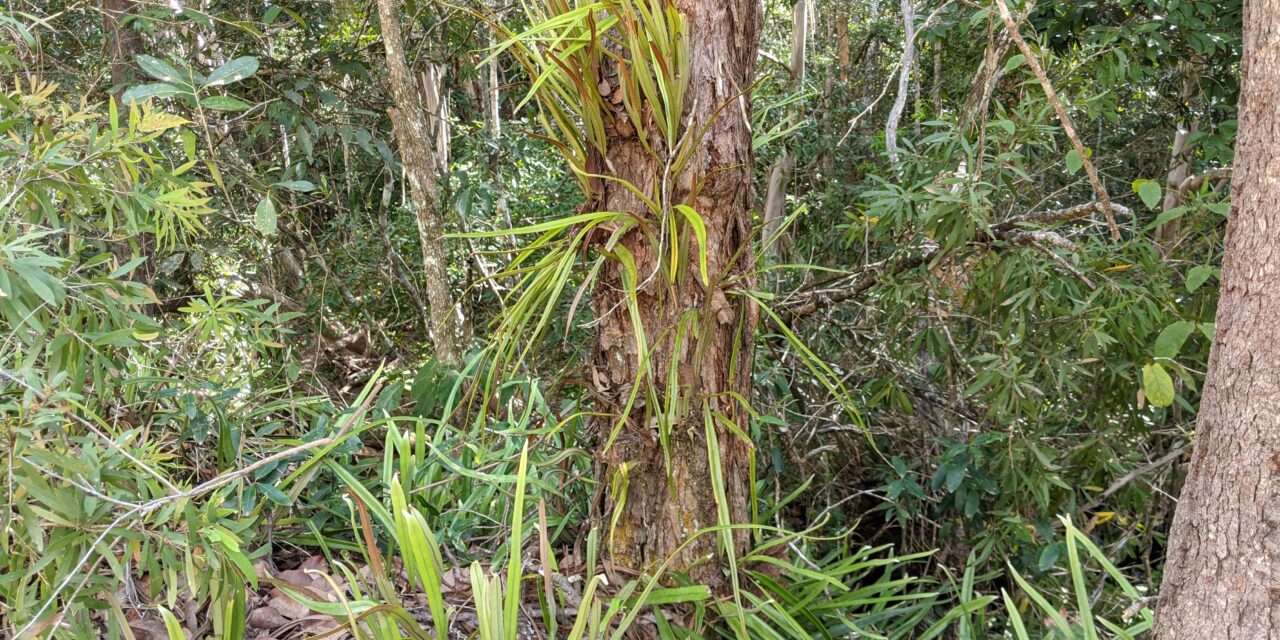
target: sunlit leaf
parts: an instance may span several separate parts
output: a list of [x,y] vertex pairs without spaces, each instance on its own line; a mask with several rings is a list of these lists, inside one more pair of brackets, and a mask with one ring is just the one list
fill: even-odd
[[317,188],[312,182],[304,180],[293,180],[291,181],[284,181],[275,183],[274,186],[297,192],[302,192],[304,193],[313,191]]
[[243,56],[227,62],[210,73],[208,79],[204,82],[203,87],[207,88],[220,86],[234,83],[254,75],[259,67],[258,58],[251,56]]
[[264,197],[258,203],[255,209],[254,224],[255,228],[262,234],[266,236],[273,236],[277,230],[277,214],[274,203],[270,197]]
[[1165,369],[1158,363],[1149,363],[1143,366],[1142,386],[1148,402],[1155,407],[1167,407],[1173,403],[1175,396],[1173,381]]

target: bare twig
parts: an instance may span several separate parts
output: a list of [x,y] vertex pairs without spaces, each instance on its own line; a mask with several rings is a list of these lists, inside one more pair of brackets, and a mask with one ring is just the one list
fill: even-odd
[[[897,71],[901,67],[899,62],[894,68],[878,96],[873,101],[851,120],[849,125],[845,132],[837,143],[837,147],[844,143],[862,118],[871,113],[885,96],[895,80]],[[949,1],[935,9],[915,32],[912,39],[928,28],[940,13],[952,4],[956,0],[947,0]]]
[[1171,451],[1160,458],[1154,461],[1134,469],[1112,482],[1106,490],[1096,496],[1080,510],[1083,512],[1091,510],[1101,505],[1103,501],[1135,479],[1162,467],[1179,458],[1191,444],[1187,443]]
[[[806,316],[826,307],[858,297],[887,277],[894,276],[929,262],[939,253],[939,247],[931,244],[923,247],[921,253],[874,264],[861,272],[843,275],[823,283],[824,288],[811,290],[782,304],[780,310],[784,318],[790,321]],[[1111,202],[1108,207],[1099,201],[1046,212],[1035,212],[1014,216],[991,226],[992,239],[1044,249],[1050,245],[1073,251],[1079,248],[1060,234],[1047,231],[1020,230],[1020,225],[1033,224],[1043,225],[1069,221],[1102,212],[1131,216],[1131,209]],[[1058,255],[1047,252],[1061,265],[1093,289],[1094,283]],[[851,285],[832,287],[838,281],[858,277]]]
[[1054,108],[1065,133],[1072,143],[1083,164],[1092,186],[1103,207],[1103,211],[1110,229],[1112,241],[1120,240],[1121,234],[1113,216],[1110,199],[1062,103],[1056,93],[1045,72],[1021,35],[1010,13],[1005,0],[995,0],[1002,18],[1008,31],[1041,85],[1048,99]]
[[1232,167],[1211,170],[1197,175],[1190,176],[1185,179],[1176,186],[1176,191],[1180,197],[1185,196],[1186,193],[1200,188],[1204,183],[1229,178],[1232,176]]

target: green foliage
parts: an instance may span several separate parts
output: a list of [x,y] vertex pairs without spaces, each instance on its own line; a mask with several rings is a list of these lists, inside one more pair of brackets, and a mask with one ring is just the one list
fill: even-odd
[[[899,16],[862,0],[817,3],[803,80],[787,73],[793,3],[767,2],[759,81],[716,117],[749,117],[760,193],[782,147],[793,157],[783,230],[795,249],[774,264],[757,244],[758,290],[720,281],[707,263],[707,224],[693,207],[632,185],[644,211],[570,214],[606,176],[587,159],[607,150],[605,109],[620,105],[655,163],[677,176],[709,131],[688,129],[688,45],[700,35],[664,0],[544,1],[503,16],[492,46],[490,7],[406,2],[411,61],[442,70],[441,181],[452,281],[475,348],[458,372],[434,363],[421,298],[419,240],[391,130],[369,9],[353,3],[136,5],[113,32],[95,6],[54,1],[34,16],[0,12],[0,194],[0,426],[6,486],[0,525],[0,634],[79,639],[151,619],[171,638],[207,621],[212,637],[244,638],[252,610],[275,588],[359,638],[441,638],[477,609],[476,637],[507,639],[533,625],[549,637],[606,638],[648,624],[662,637],[1125,638],[1147,633],[1181,452],[1187,449],[1213,333],[1228,196],[1221,178],[1179,194],[1166,182],[1174,131],[1186,128],[1190,174],[1228,173],[1235,135],[1241,4],[1168,0],[1035,4],[1024,29],[1123,215],[1123,240],[1108,242],[1096,212],[1051,221],[1033,216],[1097,200],[1022,54],[997,48],[1001,27],[988,6],[935,2],[919,6],[918,84],[900,130],[902,161],[889,165],[881,131],[902,41]],[[756,351],[750,419],[739,425],[703,405],[696,437],[750,440],[754,522],[733,524],[724,510],[699,533],[726,542],[747,529],[756,548],[732,559],[727,596],[678,575],[610,575],[605,514],[593,512],[602,485],[591,454],[615,435],[588,428],[597,417],[574,367],[589,341],[582,319],[602,268],[620,269],[629,301],[646,278],[620,239],[630,232],[663,249],[655,275],[665,285],[684,277],[757,305],[766,329],[741,345]],[[629,405],[669,440],[684,398],[653,384],[665,362],[647,362]],[[272,576],[303,557],[325,557],[338,602],[316,597]],[[986,108],[971,96],[977,71],[1002,50]],[[696,333],[706,310],[689,309],[677,330]],[[496,96],[503,134],[488,121],[488,96]],[[640,354],[670,336],[635,335]],[[134,40],[119,57],[111,47],[122,32]],[[498,86],[489,86],[486,55],[497,64]],[[712,472],[712,488],[724,505],[724,479]]]

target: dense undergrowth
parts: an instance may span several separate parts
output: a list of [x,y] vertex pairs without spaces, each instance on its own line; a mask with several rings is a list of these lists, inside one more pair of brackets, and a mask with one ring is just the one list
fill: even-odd
[[[836,3],[813,44],[807,81],[766,72],[754,90],[759,182],[785,146],[796,162],[781,255],[761,244],[757,301],[766,310],[754,347],[751,494],[750,548],[716,584],[697,584],[675,571],[640,576],[611,564],[611,514],[601,509],[600,434],[580,366],[592,321],[579,299],[587,275],[566,270],[534,325],[507,326],[522,270],[501,272],[514,228],[560,229],[582,196],[517,89],[501,103],[507,134],[485,121],[482,74],[488,12],[442,4],[412,7],[416,46],[452,81],[452,155],[441,170],[453,280],[471,350],[458,368],[433,359],[419,289],[415,223],[392,145],[365,8],[221,3],[202,8],[141,7],[132,26],[143,40],[118,87],[88,53],[111,38],[105,27],[84,42],[61,38],[84,8],[0,12],[0,244],[0,404],[6,506],[0,510],[0,635],[27,638],[340,637],[373,638],[1132,638],[1147,632],[1178,475],[1213,330],[1226,179],[1206,180],[1164,206],[1167,114],[1197,123],[1191,174],[1229,167],[1235,102],[1233,78],[1239,7],[1207,11],[1198,3],[1122,2],[1110,13],[1020,6],[1059,91],[1071,97],[1092,153],[1123,212],[1124,240],[1113,242],[1037,79],[995,34],[993,7],[941,3],[918,43],[937,97],[917,95],[904,123],[901,159],[888,163],[879,126],[849,124],[874,102],[898,55],[899,17],[862,2]],[[769,2],[763,50],[783,60],[790,8]],[[1160,60],[1195,50],[1196,95],[1172,87],[1192,71]],[[540,346],[495,365],[494,350],[540,333]],[[520,61],[496,58],[507,81],[526,88],[532,79]],[[966,104],[976,81],[991,88],[978,114]],[[1177,242],[1158,241],[1152,231],[1173,223]],[[518,35],[532,19],[505,15]]]

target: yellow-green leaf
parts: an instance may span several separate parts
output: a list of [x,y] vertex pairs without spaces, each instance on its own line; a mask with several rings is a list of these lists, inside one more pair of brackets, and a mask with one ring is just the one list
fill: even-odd
[[138,130],[145,132],[159,132],[189,124],[191,121],[176,115],[163,113],[151,112],[144,116],[138,126]]
[[1166,407],[1172,404],[1175,397],[1172,378],[1159,363],[1149,363],[1143,367],[1143,388],[1147,399],[1150,404],[1157,407]]

